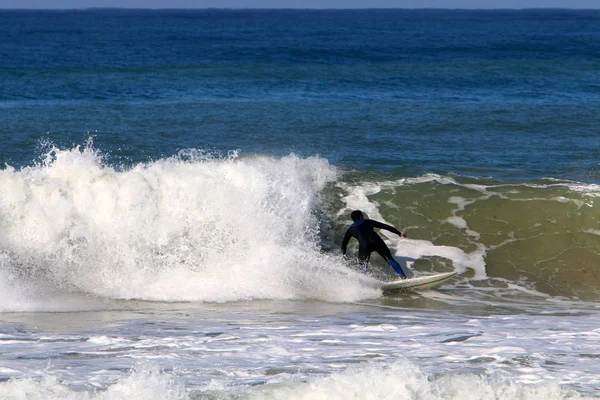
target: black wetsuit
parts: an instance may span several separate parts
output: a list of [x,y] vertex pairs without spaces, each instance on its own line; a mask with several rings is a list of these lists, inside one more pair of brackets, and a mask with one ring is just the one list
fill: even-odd
[[387,230],[401,236],[401,232],[392,226],[368,219],[361,219],[354,222],[347,230],[342,242],[342,254],[346,253],[347,244],[352,236],[357,239],[359,243],[359,253],[358,258],[361,263],[368,263],[371,252],[375,251],[383,257],[386,262],[393,259],[393,258],[389,249],[383,240],[373,229],[376,228]]

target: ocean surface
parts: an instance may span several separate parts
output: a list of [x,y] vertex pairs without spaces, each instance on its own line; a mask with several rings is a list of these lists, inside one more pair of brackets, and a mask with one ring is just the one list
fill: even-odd
[[[600,398],[600,11],[541,10],[503,11],[418,10],[291,11],[263,10],[136,10],[92,9],[72,11],[0,11],[0,399],[21,399],[565,399]],[[354,208],[409,233],[406,239],[381,231],[395,256],[419,275],[456,270],[460,274],[436,290],[387,295],[379,289],[381,282],[396,279],[388,266],[375,254],[367,275],[342,260],[339,247]]]

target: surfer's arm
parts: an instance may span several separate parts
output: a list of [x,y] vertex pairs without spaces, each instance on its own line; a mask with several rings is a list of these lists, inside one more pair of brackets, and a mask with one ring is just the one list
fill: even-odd
[[380,222],[372,220],[373,223],[373,227],[376,228],[386,230],[396,234],[402,237],[406,237],[406,236],[405,232],[404,234],[400,231],[394,227],[390,225],[384,224]]
[[342,254],[344,255],[346,254],[347,246],[349,241],[352,236],[351,231],[349,228],[346,232],[341,245]]

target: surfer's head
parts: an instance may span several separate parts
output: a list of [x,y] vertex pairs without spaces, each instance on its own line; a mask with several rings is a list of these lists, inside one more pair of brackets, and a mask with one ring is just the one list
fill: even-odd
[[351,213],[351,219],[355,222],[359,220],[364,218],[363,214],[360,210],[356,210]]

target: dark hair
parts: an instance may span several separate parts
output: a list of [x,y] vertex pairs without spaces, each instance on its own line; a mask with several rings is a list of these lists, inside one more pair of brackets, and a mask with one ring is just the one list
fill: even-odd
[[363,214],[360,210],[356,210],[351,213],[351,219],[355,222],[363,218]]

